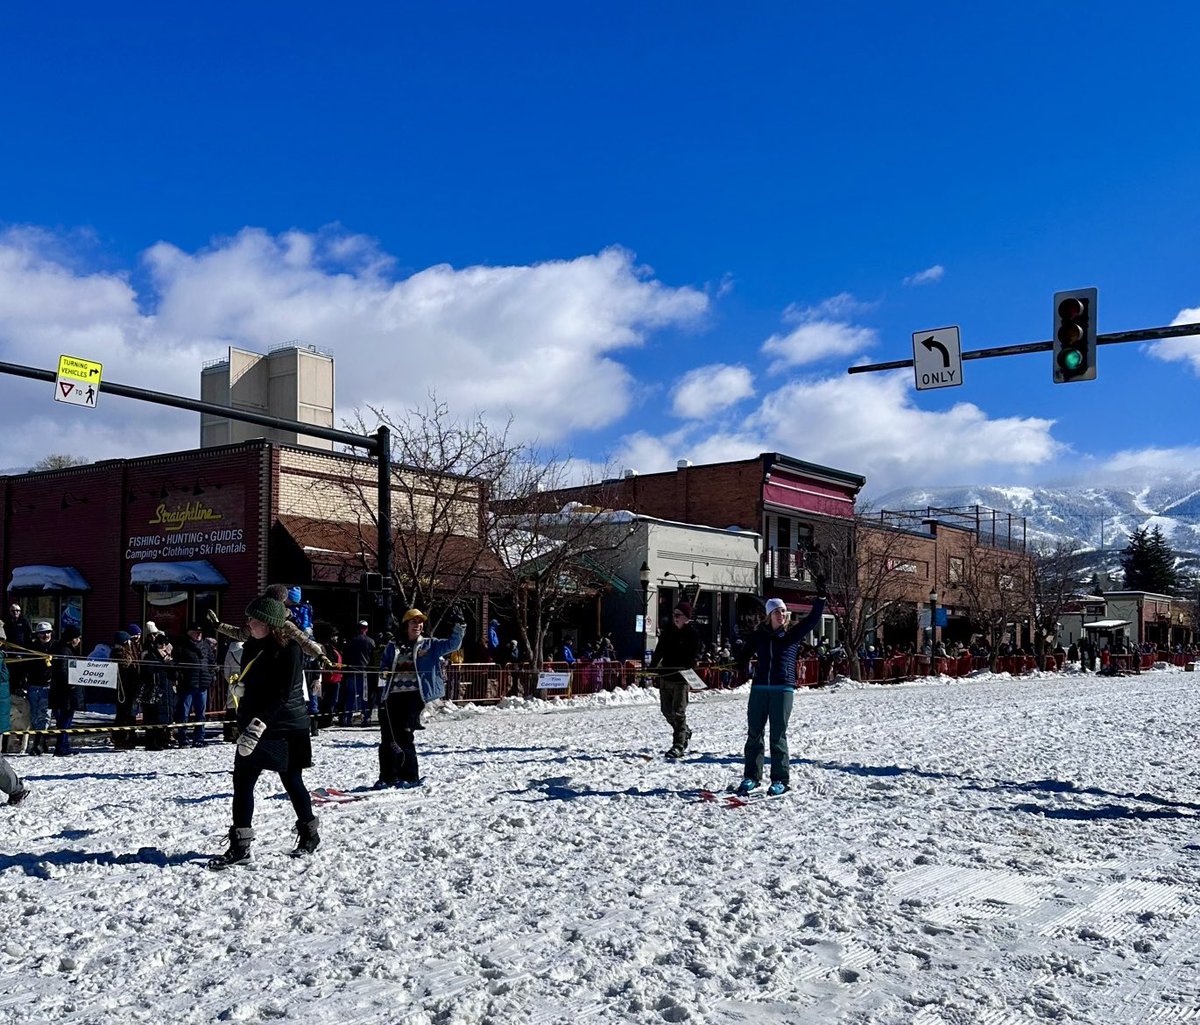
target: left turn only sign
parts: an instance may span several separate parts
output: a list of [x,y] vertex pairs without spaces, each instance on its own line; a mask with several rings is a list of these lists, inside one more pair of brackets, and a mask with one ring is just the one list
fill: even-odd
[[957,325],[927,331],[913,332],[914,366],[916,389],[920,391],[961,385],[963,381],[960,333]]
[[102,377],[102,364],[69,355],[60,355],[54,393],[54,400],[95,408],[98,396]]

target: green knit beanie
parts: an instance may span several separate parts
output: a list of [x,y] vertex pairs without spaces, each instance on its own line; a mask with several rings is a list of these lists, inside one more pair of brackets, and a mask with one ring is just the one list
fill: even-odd
[[282,627],[288,619],[288,612],[286,606],[280,601],[263,595],[256,598],[248,605],[245,611],[247,618],[252,618],[276,628]]

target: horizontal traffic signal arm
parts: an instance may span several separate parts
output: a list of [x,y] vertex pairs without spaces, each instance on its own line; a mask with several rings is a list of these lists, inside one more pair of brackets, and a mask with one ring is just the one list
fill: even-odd
[[[1151,341],[1175,337],[1200,336],[1200,323],[1185,324],[1097,335],[1097,345],[1105,345]],[[1055,343],[1051,340],[1024,344],[965,351],[960,355],[963,360],[980,359],[1052,351]],[[911,359],[853,366],[847,369],[848,374],[853,374],[909,368],[913,367],[915,361]]]

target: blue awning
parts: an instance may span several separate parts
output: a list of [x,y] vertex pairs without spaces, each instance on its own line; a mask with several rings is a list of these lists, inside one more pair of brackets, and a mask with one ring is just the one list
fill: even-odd
[[75,567],[64,567],[41,565],[13,567],[13,575],[8,587],[9,592],[15,594],[64,593],[83,593],[92,590],[89,584]]
[[169,591],[185,589],[229,586],[226,578],[206,560],[181,562],[145,562],[136,564],[131,571],[131,584],[152,591]]

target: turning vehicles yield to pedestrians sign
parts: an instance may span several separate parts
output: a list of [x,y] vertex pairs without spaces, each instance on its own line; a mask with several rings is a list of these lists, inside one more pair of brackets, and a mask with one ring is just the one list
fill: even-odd
[[960,335],[958,325],[913,333],[914,372],[917,390],[927,390],[961,385],[963,381]]
[[54,394],[55,400],[94,408],[98,397],[102,375],[102,364],[72,356],[60,355]]

